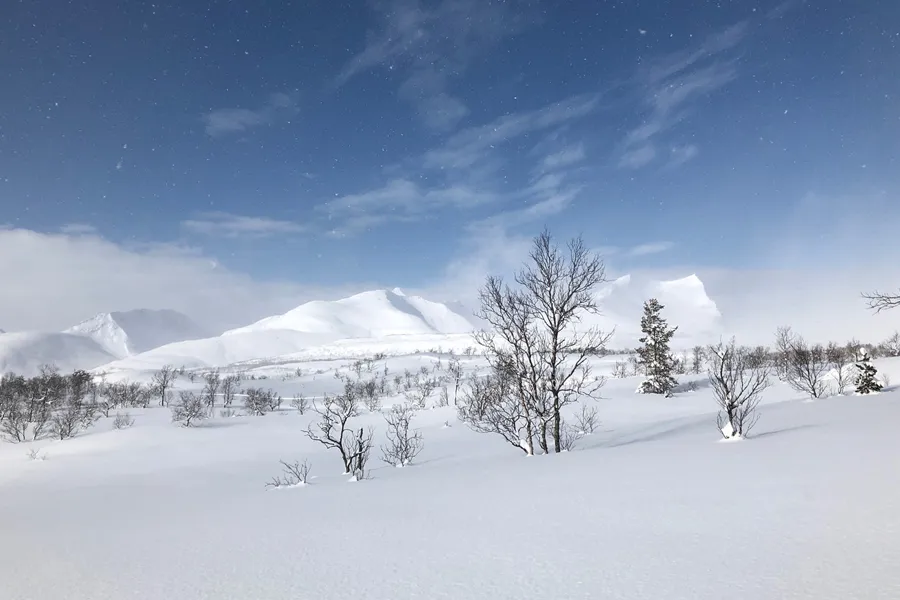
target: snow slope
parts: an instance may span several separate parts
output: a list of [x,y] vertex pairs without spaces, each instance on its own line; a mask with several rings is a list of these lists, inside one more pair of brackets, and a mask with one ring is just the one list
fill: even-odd
[[66,330],[65,333],[73,333],[90,337],[114,356],[120,358],[143,352],[170,343],[207,337],[211,334],[184,314],[168,309],[160,310],[138,309],[129,311],[102,313]]
[[[755,600],[762,598],[835,600],[900,597],[900,482],[900,440],[893,430],[900,417],[900,392],[802,402],[781,384],[767,391],[755,437],[738,443],[720,444],[707,388],[666,399],[634,395],[635,381],[610,381],[598,406],[603,426],[567,454],[528,458],[495,436],[474,433],[455,420],[452,408],[421,411],[412,424],[424,434],[425,449],[413,466],[397,470],[373,459],[371,480],[349,484],[336,456],[299,433],[315,416],[287,411],[262,417],[216,418],[195,429],[176,428],[163,408],[135,412],[135,427],[117,432],[106,418],[93,430],[72,440],[0,445],[0,578],[4,600],[139,600],[408,598],[486,600],[578,599]],[[307,487],[268,491],[263,484],[281,470],[277,461],[309,458],[314,478]],[[327,371],[285,384],[308,396],[334,390],[339,383]],[[383,439],[383,418],[365,413],[355,423],[375,426],[377,443]],[[388,363],[393,373],[416,366],[409,358]],[[34,447],[47,460],[31,461],[26,455]]]
[[212,367],[221,367],[255,359],[275,357],[299,352],[306,348],[321,345],[335,340],[335,336],[321,333],[310,333],[288,330],[260,330],[167,344],[146,352],[111,362],[98,370],[109,372],[155,370],[165,365],[184,366],[189,368]]
[[418,297],[407,297],[398,289],[369,291],[336,301],[314,301],[306,303],[282,315],[269,317],[248,326],[229,331],[222,335],[271,330],[287,330],[330,335],[336,339],[347,338],[375,338],[392,335],[409,335],[441,333],[452,334],[471,332],[475,327],[464,317],[456,313],[445,305]]
[[54,365],[64,372],[70,372],[77,369],[90,369],[115,359],[113,355],[94,340],[85,336],[67,333],[45,332],[15,332],[0,334],[0,373],[12,372],[28,376],[37,374],[42,365]]

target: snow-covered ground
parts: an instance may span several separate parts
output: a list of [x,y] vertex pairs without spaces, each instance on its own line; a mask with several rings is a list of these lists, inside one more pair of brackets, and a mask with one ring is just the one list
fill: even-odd
[[[424,434],[425,448],[414,465],[400,469],[379,463],[376,448],[370,479],[350,484],[337,455],[306,438],[301,431],[315,416],[285,409],[263,417],[218,417],[190,429],[173,426],[166,408],[131,411],[137,422],[131,429],[114,430],[110,418],[72,440],[0,445],[0,597],[5,600],[156,599],[341,599],[354,598],[543,599],[900,598],[900,437],[900,391],[868,397],[846,396],[807,402],[779,383],[768,390],[752,440],[721,444],[711,392],[704,385],[670,399],[634,395],[637,379],[609,380],[597,405],[602,425],[569,453],[528,458],[498,437],[469,431],[448,407],[421,411],[413,423]],[[250,373],[268,378],[244,383],[312,397],[338,390],[334,370],[349,371],[346,359],[257,366]],[[305,487],[267,491],[263,484],[281,471],[278,461],[307,458],[315,478]],[[391,374],[435,364],[436,355],[386,357]],[[880,371],[900,382],[900,360],[875,361]],[[383,440],[382,416],[366,413],[356,423],[376,426],[376,442]],[[469,372],[481,363],[477,357],[463,361]],[[608,371],[614,358],[606,358],[597,367]],[[33,449],[42,460],[28,458]]]

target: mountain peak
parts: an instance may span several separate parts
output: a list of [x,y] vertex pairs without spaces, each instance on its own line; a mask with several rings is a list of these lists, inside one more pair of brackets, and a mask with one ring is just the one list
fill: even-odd
[[113,356],[124,357],[143,352],[159,346],[174,342],[206,337],[210,334],[185,315],[170,309],[135,309],[135,310],[101,313],[68,329],[63,332],[90,337]]

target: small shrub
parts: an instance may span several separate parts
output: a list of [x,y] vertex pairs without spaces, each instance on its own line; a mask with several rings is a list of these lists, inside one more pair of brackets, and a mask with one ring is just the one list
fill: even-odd
[[116,413],[115,419],[113,424],[114,428],[118,430],[125,429],[130,427],[134,425],[135,419],[127,412],[123,414],[121,413]]
[[303,462],[295,461],[291,463],[280,461],[283,467],[282,474],[273,478],[270,482],[266,483],[266,488],[276,488],[300,486],[308,484],[309,475],[311,471],[311,465],[306,459]]

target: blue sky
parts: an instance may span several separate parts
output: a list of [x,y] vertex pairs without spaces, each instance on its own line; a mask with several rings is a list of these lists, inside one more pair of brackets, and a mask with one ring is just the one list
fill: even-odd
[[[891,0],[754,2],[573,2],[542,0],[331,0],[327,2],[230,2],[82,3],[63,11],[57,1],[11,2],[0,19],[0,224],[38,234],[84,238],[135,253],[183,253],[253,279],[325,287],[365,282],[421,288],[471,281],[505,260],[516,262],[520,241],[548,224],[560,238],[580,233],[618,269],[778,268],[786,236],[796,250],[840,232],[840,219],[807,218],[809,209],[832,216],[876,210],[881,222],[896,219],[900,125],[900,5]],[[459,275],[469,264],[481,267],[469,277]]]

